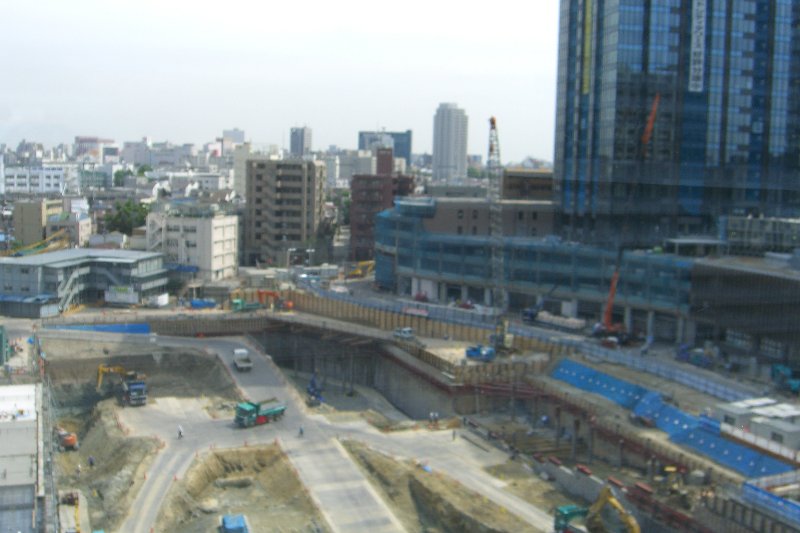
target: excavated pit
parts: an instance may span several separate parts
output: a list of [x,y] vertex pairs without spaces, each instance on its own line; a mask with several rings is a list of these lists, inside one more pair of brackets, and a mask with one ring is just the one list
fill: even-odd
[[159,515],[155,530],[179,533],[198,533],[218,530],[220,516],[227,514],[245,514],[252,531],[317,531],[322,532],[329,531],[324,520],[312,501],[280,447],[276,445],[269,445],[212,452],[196,459],[183,479],[172,486]]

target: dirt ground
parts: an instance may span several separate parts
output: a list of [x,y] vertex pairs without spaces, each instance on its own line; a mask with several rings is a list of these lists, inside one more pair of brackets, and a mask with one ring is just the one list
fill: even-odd
[[[125,436],[117,425],[115,414],[117,407],[114,400],[106,400],[96,405],[90,416],[61,419],[59,422],[66,430],[78,433],[80,447],[78,451],[66,451],[55,454],[57,483],[60,488],[67,490],[76,488],[82,490],[88,501],[92,529],[103,529],[113,531],[125,517],[143,482],[143,474],[161,444],[153,438]],[[89,457],[94,458],[94,467],[89,467]]]
[[245,514],[252,531],[291,532],[328,531],[326,523],[308,495],[281,449],[275,445],[219,451],[202,456],[191,466],[185,477],[171,488],[157,522],[155,530],[179,533],[197,533],[215,531],[220,522],[220,516],[227,514]]
[[468,489],[450,478],[435,472],[429,472],[411,461],[395,459],[354,441],[343,441],[344,446],[366,474],[408,532],[444,533],[469,531],[494,532],[523,532],[536,530],[501,507]]
[[577,502],[562,493],[550,482],[536,476],[530,468],[520,461],[508,461],[505,463],[487,468],[486,471],[499,479],[508,482],[507,490],[522,499],[542,509],[552,510],[561,505],[574,504],[579,504],[583,502]]

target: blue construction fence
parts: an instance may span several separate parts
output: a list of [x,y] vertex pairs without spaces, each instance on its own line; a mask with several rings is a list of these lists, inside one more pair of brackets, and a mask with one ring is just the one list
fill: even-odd
[[677,407],[665,401],[659,393],[614,377],[566,358],[558,364],[551,374],[553,377],[585,391],[600,395],[630,410],[636,415],[650,421],[658,428],[667,433],[673,442],[686,446],[720,464],[732,469],[749,478],[760,477],[787,472],[794,470],[793,466],[724,438],[719,431],[719,426],[706,419],[683,412]]
[[145,323],[124,323],[120,324],[105,324],[83,325],[47,325],[46,327],[50,329],[85,331],[124,334],[151,334],[151,328],[149,324]]

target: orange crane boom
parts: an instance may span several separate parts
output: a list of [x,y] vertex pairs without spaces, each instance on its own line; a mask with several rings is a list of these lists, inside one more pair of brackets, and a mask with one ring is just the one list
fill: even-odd
[[643,155],[647,158],[647,147],[652,137],[656,118],[661,96],[658,92],[654,98],[649,116],[647,121],[646,126],[641,138]]

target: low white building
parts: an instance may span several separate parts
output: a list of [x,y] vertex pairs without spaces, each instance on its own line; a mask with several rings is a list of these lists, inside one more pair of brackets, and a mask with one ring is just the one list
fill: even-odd
[[238,216],[226,214],[213,205],[182,205],[173,203],[163,206],[158,210],[148,214],[146,227],[147,235],[147,250],[162,252],[165,256],[165,266],[169,269],[180,272],[193,273],[194,277],[210,281],[225,279],[236,276],[238,272]]
[[0,167],[2,174],[0,181],[0,194],[15,193],[56,193],[63,194],[67,189],[68,182],[73,181],[75,173],[73,166],[65,165],[54,165],[44,164],[40,166],[18,166]]

